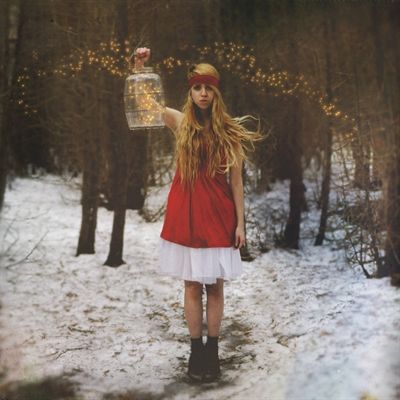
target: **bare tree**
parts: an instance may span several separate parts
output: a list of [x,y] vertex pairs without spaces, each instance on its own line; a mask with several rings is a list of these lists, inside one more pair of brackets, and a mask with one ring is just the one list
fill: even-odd
[[[287,149],[289,156],[290,163],[289,167],[290,181],[290,197],[289,201],[290,209],[289,214],[284,233],[284,246],[297,249],[299,244],[301,213],[304,206],[305,199],[304,195],[305,187],[303,181],[302,156],[302,142],[301,137],[302,133],[301,124],[301,114],[300,99],[298,95],[295,95],[292,100],[292,112],[290,118],[290,125],[288,134]],[[294,1],[288,0],[287,4],[289,20],[289,24],[292,23],[291,29],[289,29],[289,45],[292,69],[295,77],[299,74],[299,62],[297,45],[295,40],[296,34],[296,7]]]
[[[327,129],[326,134],[324,137],[325,140],[323,166],[323,173],[320,202],[321,210],[319,230],[315,240],[315,245],[322,245],[325,235],[327,223],[329,204],[330,185],[331,177],[331,162],[332,152],[333,128],[331,119],[329,118],[327,122]],[[335,18],[328,4],[324,4],[324,14],[323,29],[325,45],[326,67],[326,97],[328,102],[331,103],[333,99],[332,86],[332,52],[331,45],[335,32]]]
[[[99,199],[100,165],[101,138],[104,130],[104,117],[100,90],[104,85],[104,78],[102,74],[87,66],[80,75],[79,87],[82,92],[81,101],[81,106],[83,110],[88,116],[87,122],[81,126],[80,135],[83,139],[82,144],[83,175],[82,186],[82,196],[81,200],[82,208],[82,216],[77,251],[76,255],[85,254],[93,254],[95,251],[95,234],[97,222],[97,214]],[[88,21],[82,21],[80,27],[86,46],[85,50],[92,47],[97,41],[97,34],[102,29],[101,8],[101,4],[88,4],[84,3],[81,5]],[[89,29],[82,24],[88,24]]]
[[[91,254],[95,253],[95,234],[97,222],[97,214],[99,198],[100,164],[99,160],[100,156],[99,133],[102,128],[102,121],[101,114],[99,114],[98,122],[91,126],[83,125],[80,131],[82,138],[82,153],[83,167],[82,194],[81,198],[82,212],[81,226],[79,235],[77,251],[76,255],[85,254]],[[101,110],[98,89],[94,89],[93,74],[88,74],[84,73],[81,77],[82,96],[81,99],[82,108],[95,112]],[[98,85],[100,80],[100,75],[96,80]]]
[[389,32],[390,48],[388,45],[389,58],[392,62],[391,65],[387,65],[387,73],[391,75],[386,78],[385,74],[380,78],[385,80],[381,82],[381,86],[388,95],[390,101],[391,121],[389,141],[391,150],[387,161],[387,182],[385,185],[386,223],[387,230],[386,234],[385,253],[385,262],[383,266],[378,272],[378,276],[386,276],[391,275],[393,284],[400,285],[400,122],[400,54],[399,27],[398,23],[400,16],[400,5],[396,3],[387,8],[389,25]]
[[12,90],[15,85],[16,79],[16,55],[18,48],[20,28],[22,20],[21,15],[21,7],[23,7],[19,0],[4,0],[0,2],[0,98],[0,210],[2,209],[6,187],[8,172],[9,172],[10,142],[9,115],[10,103],[12,96]]
[[[127,201],[128,175],[128,139],[126,122],[123,117],[122,100],[122,95],[117,103],[119,107],[112,107],[108,115],[110,119],[107,132],[108,142],[108,152],[110,164],[109,185],[111,192],[112,207],[114,214],[110,246],[108,257],[104,264],[108,266],[116,267],[124,263],[122,256],[123,254],[123,243],[125,220]],[[121,47],[128,36],[127,4],[126,0],[118,0],[116,3],[116,38]],[[113,79],[110,76],[108,80],[111,93],[117,93]],[[122,85],[120,84],[120,90]]]
[[10,1],[4,1],[0,3],[0,38],[1,42],[0,47],[0,99],[1,100],[0,107],[0,183],[0,209],[2,208],[8,171],[7,155],[8,141],[8,131],[5,125],[5,117],[7,114],[7,105],[10,97],[9,90],[9,80],[10,54],[9,32],[10,20]]

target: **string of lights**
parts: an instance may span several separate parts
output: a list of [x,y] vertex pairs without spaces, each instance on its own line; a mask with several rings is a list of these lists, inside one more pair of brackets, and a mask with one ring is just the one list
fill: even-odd
[[[302,74],[297,76],[291,75],[286,71],[275,71],[271,67],[268,72],[257,66],[257,61],[254,55],[254,50],[243,45],[232,42],[216,42],[211,46],[190,46],[195,51],[199,57],[213,56],[222,68],[232,73],[247,84],[252,84],[264,91],[268,89],[273,96],[295,96],[304,95],[318,105],[323,113],[328,117],[342,120],[346,122],[355,123],[355,119],[340,110],[336,104],[327,101],[326,96],[314,89]],[[131,43],[127,40],[121,45],[113,38],[109,43],[101,42],[97,49],[77,49],[61,59],[57,67],[46,69],[38,69],[36,73],[37,77],[43,77],[56,76],[66,78],[74,78],[81,72],[85,66],[90,66],[95,69],[121,78],[126,77],[127,68],[130,64],[132,49]],[[29,82],[33,79],[28,72],[28,68],[24,66],[23,71],[16,80],[20,91],[16,102],[23,110],[26,115],[36,114],[38,110],[26,100]],[[192,60],[184,60],[170,56],[155,65],[156,70],[163,70],[167,73],[171,73],[178,68],[192,65]],[[32,55],[33,61],[38,60],[38,55],[36,51]]]

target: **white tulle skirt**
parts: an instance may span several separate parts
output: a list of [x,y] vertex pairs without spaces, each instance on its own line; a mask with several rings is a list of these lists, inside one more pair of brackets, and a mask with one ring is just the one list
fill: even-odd
[[243,268],[239,250],[233,247],[203,248],[191,248],[165,240],[160,237],[158,272],[160,274],[191,281],[196,281],[205,284],[215,284],[218,277],[228,281],[234,279],[242,274]]

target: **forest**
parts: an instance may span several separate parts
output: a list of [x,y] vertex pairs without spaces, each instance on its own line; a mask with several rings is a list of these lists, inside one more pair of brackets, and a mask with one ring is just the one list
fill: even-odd
[[[47,312],[70,314],[68,335],[90,335],[95,329],[85,318],[72,315],[75,307],[95,308],[104,301],[131,302],[146,291],[140,310],[147,316],[143,330],[159,328],[165,336],[183,337],[185,327],[179,308],[181,291],[167,295],[168,284],[151,282],[157,240],[165,212],[167,196],[175,171],[175,139],[167,127],[130,131],[124,111],[124,82],[132,72],[132,56],[138,47],[151,47],[149,65],[161,78],[166,105],[181,110],[187,94],[187,71],[192,64],[208,61],[221,73],[221,88],[230,116],[253,116],[250,128],[260,127],[264,140],[256,142],[244,165],[246,245],[240,252],[249,278],[236,290],[232,284],[231,300],[243,295],[240,305],[268,313],[268,307],[276,311],[267,328],[261,322],[236,315],[233,303],[225,309],[233,317],[224,334],[233,331],[244,350],[242,359],[236,345],[226,350],[225,365],[242,364],[243,376],[249,378],[255,364],[261,381],[264,368],[278,368],[280,375],[269,381],[271,392],[263,398],[267,385],[232,385],[238,373],[232,365],[228,379],[205,395],[202,390],[167,374],[153,386],[149,371],[157,367],[158,348],[151,349],[145,378],[135,369],[135,391],[117,374],[98,392],[78,379],[89,399],[171,398],[185,392],[190,398],[343,399],[400,399],[400,386],[389,378],[399,372],[399,321],[395,311],[399,303],[400,257],[400,0],[383,0],[0,0],[0,86],[0,213],[1,327],[0,398],[37,398],[23,392],[49,391],[43,399],[80,398],[64,375],[66,366],[89,373],[93,383],[106,377],[93,372],[98,355],[80,336],[67,345],[50,340],[51,331],[36,331],[47,314],[39,310],[25,321],[33,336],[13,337],[28,313],[20,308],[25,293],[31,293],[41,307],[53,298],[63,304]],[[325,340],[329,360],[334,360],[344,336],[329,343],[329,326],[305,343],[311,325],[317,329],[317,319],[300,316],[310,293],[314,300],[329,292],[337,287],[336,302],[316,306],[325,316],[344,299],[362,304],[362,309],[348,308],[341,315],[365,315],[354,321],[354,335],[368,325],[371,336],[360,338],[360,349],[374,344],[379,331],[390,337],[382,354],[356,352],[363,379],[352,375],[349,388],[331,392],[339,380],[322,367],[319,391],[301,370],[319,359],[309,356],[289,370],[289,361],[313,341]],[[270,326],[281,347],[290,352],[266,366],[262,354],[272,353],[262,332]],[[29,373],[25,356],[32,360],[50,346],[52,362],[33,362]],[[88,356],[72,357],[82,346],[97,357],[89,362],[90,371],[80,366]],[[284,285],[271,306],[266,295],[274,291],[275,278]],[[137,308],[131,305],[116,318],[133,320]],[[48,274],[53,270],[65,282],[55,290]],[[378,368],[391,372],[380,382],[370,378]],[[128,333],[109,347],[122,353]],[[168,310],[151,293],[154,289],[167,298]],[[45,380],[53,370],[61,374],[54,385]],[[295,297],[281,303],[285,284]],[[266,311],[252,297],[257,286]],[[287,322],[291,314],[299,316],[300,328]],[[25,379],[30,374],[39,382],[27,389]],[[92,322],[104,317],[113,321],[113,312],[99,313]],[[37,350],[21,344],[34,338]],[[129,287],[124,274],[135,280],[135,290]],[[278,270],[266,272],[264,265],[274,264]],[[141,348],[136,362],[146,356],[146,350]],[[101,301],[95,297],[97,290],[107,296]],[[262,349],[255,350],[257,340],[264,342]],[[183,359],[172,361],[183,370]],[[132,362],[126,353],[120,363]],[[35,273],[35,289],[28,282]],[[371,309],[378,319],[371,325]],[[334,272],[329,262],[342,266]],[[167,352],[171,360],[177,349]],[[341,317],[333,313],[331,323]],[[117,396],[115,388],[126,390]],[[284,273],[277,265],[287,265]],[[319,263],[326,266],[317,273]],[[262,277],[252,270],[260,268]]]

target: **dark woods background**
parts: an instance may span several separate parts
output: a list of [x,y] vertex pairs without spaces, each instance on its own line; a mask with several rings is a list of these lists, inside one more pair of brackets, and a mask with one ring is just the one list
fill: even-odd
[[[163,211],[151,212],[144,207],[148,187],[166,185],[171,176],[173,137],[165,130],[135,133],[128,131],[123,108],[123,84],[128,73],[127,58],[137,46],[149,46],[152,50],[151,63],[162,76],[167,105],[180,109],[186,97],[186,70],[190,63],[204,61],[214,64],[221,72],[224,98],[233,116],[249,114],[259,117],[266,139],[258,144],[246,168],[245,180],[247,195],[268,192],[275,181],[288,180],[290,187],[287,206],[274,224],[267,214],[248,215],[248,228],[256,232],[253,248],[263,251],[274,245],[299,248],[302,216],[312,207],[317,207],[320,217],[313,227],[312,236],[316,246],[335,239],[336,246],[345,246],[351,263],[361,265],[366,276],[391,276],[395,284],[400,270],[400,216],[399,43],[400,1],[314,1],[154,0],[150,1],[0,0],[1,57],[0,160],[0,205],[3,201],[7,177],[37,174],[44,170],[67,177],[82,173],[82,222],[76,254],[94,253],[97,210],[102,205],[114,211],[114,224],[107,265],[117,266],[122,263],[125,208],[139,209],[148,220],[159,218]],[[306,191],[309,182],[315,182],[313,195]],[[338,197],[329,196],[333,186]],[[247,248],[242,257],[250,257]]]

